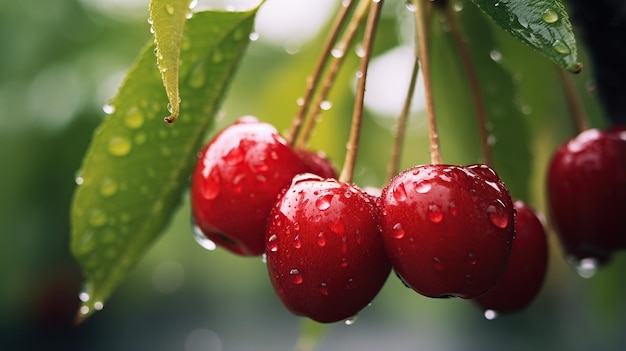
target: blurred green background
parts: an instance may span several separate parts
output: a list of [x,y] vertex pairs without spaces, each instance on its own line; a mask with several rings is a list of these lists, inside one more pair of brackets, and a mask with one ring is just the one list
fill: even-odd
[[[75,184],[74,177],[93,132],[104,116],[102,105],[112,97],[125,72],[145,42],[151,40],[147,18],[148,1],[94,0],[1,1],[0,6],[0,155],[1,172],[0,191],[0,350],[52,349],[71,350],[290,350],[297,341],[301,319],[288,313],[274,295],[262,259],[236,257],[222,250],[206,251],[193,240],[187,195],[167,230],[102,309],[81,326],[72,326],[82,282],[81,271],[69,253],[69,207]],[[535,302],[525,311],[488,321],[469,301],[428,299],[415,294],[392,276],[372,305],[363,311],[354,325],[331,324],[319,350],[530,350],[626,350],[626,256],[622,253],[590,279],[581,279],[566,262],[551,231],[551,259],[545,287]],[[211,134],[242,115],[253,114],[285,131],[297,109],[296,101],[304,91],[305,79],[312,69],[336,1],[268,1],[257,18],[259,40],[252,42]],[[374,61],[381,67],[372,77],[368,105],[354,182],[362,186],[383,186],[395,116],[408,82],[409,57],[412,32],[411,16],[402,0],[387,1],[380,28]],[[518,94],[516,102],[526,119],[532,156],[531,190],[524,200],[544,212],[543,175],[552,149],[573,134],[564,98],[554,67],[537,54],[495,29],[498,46],[491,52],[514,77]],[[329,99],[333,107],[324,112],[310,146],[324,150],[339,167],[343,160],[353,96],[353,79],[358,57],[352,52]],[[479,163],[475,133],[442,122],[441,139],[445,163]],[[429,162],[423,111],[417,108],[412,113],[402,168]],[[600,108],[593,93],[592,72],[588,69],[574,79],[593,126],[605,126]],[[466,90],[463,79],[445,82],[451,86],[450,103]],[[234,1],[201,1],[198,8],[232,5]],[[394,73],[393,66],[406,67],[406,75]],[[459,8],[469,12],[470,3],[459,2]]]

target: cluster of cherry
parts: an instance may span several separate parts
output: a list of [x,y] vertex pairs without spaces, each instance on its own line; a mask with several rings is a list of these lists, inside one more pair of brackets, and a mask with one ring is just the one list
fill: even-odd
[[[382,189],[360,187],[338,181],[335,171],[323,154],[291,148],[273,126],[250,117],[243,117],[217,134],[202,151],[192,177],[191,199],[195,224],[204,236],[225,249],[244,256],[265,255],[270,278],[281,301],[292,312],[320,322],[333,322],[350,318],[367,306],[380,290],[393,269],[406,286],[427,297],[459,297],[472,300],[491,315],[521,310],[534,299],[543,284],[548,260],[548,248],[543,225],[534,212],[520,201],[514,201],[496,173],[486,165],[455,166],[438,164],[417,166],[399,173]],[[614,250],[626,248],[625,224],[619,219],[626,210],[626,129],[614,128],[606,131],[588,130],[560,147],[552,159],[547,184],[552,218],[567,255],[579,263],[603,264]]]

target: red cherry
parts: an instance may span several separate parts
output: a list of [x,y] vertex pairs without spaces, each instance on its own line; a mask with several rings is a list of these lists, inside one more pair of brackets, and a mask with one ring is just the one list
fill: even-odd
[[548,171],[547,186],[550,214],[557,233],[568,257],[573,261],[593,260],[598,263],[606,262],[613,251],[626,248],[626,222],[622,219],[626,211],[626,127],[618,127],[604,131],[593,129],[587,130],[561,145],[553,155]]
[[261,255],[265,250],[264,236],[268,217],[277,196],[287,186],[295,175],[308,170],[301,158],[290,148],[274,127],[266,123],[258,122],[254,117],[245,117],[221,131],[210,141],[202,151],[192,177],[191,188],[192,211],[195,223],[205,236],[216,244],[240,255]]
[[307,167],[310,173],[316,174],[323,178],[337,178],[337,174],[333,166],[324,153],[320,151],[298,150],[299,155]]
[[532,302],[539,292],[543,284],[547,268],[548,258],[548,248],[546,235],[542,224],[533,211],[522,202],[518,200],[513,203],[516,210],[515,228],[516,234],[509,260],[503,273],[496,285],[484,295],[474,300],[476,304],[485,310],[489,310],[499,313],[513,312],[524,308]]
[[305,316],[322,323],[334,322],[352,317],[371,302],[383,285],[389,275],[391,267],[383,246],[377,223],[377,209],[374,199],[354,185],[345,184],[333,179],[324,179],[308,173],[296,177],[289,188],[282,194],[271,213],[266,238],[266,257],[269,274],[274,288],[285,307],[295,314]]
[[485,165],[458,166],[448,165],[425,165],[409,169],[394,177],[383,190],[381,200],[382,209],[380,222],[383,240],[394,269],[406,285],[421,294],[430,297],[449,297],[474,298],[483,294],[496,283],[506,264],[510,253],[514,236],[514,208],[508,191],[495,172]]

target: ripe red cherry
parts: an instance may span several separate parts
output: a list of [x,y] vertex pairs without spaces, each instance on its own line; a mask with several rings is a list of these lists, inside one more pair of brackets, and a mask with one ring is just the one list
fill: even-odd
[[449,297],[474,298],[483,294],[496,283],[506,264],[510,253],[514,236],[514,210],[510,194],[495,172],[485,165],[458,166],[448,165],[425,165],[409,169],[394,177],[383,190],[381,200],[382,211],[380,221],[383,240],[394,269],[406,285],[421,294],[430,297]]
[[196,224],[205,236],[216,244],[240,255],[261,255],[265,248],[264,238],[267,221],[269,214],[278,194],[289,185],[293,177],[308,170],[301,158],[291,149],[273,126],[258,121],[252,117],[245,117],[221,131],[210,141],[202,151],[192,177],[191,188],[192,213]]
[[271,213],[266,238],[266,257],[269,274],[274,288],[285,307],[294,314],[306,316],[318,322],[327,323],[343,320],[354,316],[376,296],[390,273],[391,266],[384,249],[377,223],[377,209],[374,199],[354,185],[345,184],[333,179],[325,179],[305,173],[296,177],[289,188],[282,194]]
[[626,221],[622,218],[626,212],[626,127],[618,127],[604,131],[593,129],[587,130],[561,145],[553,156],[548,170],[547,189],[551,218],[567,256],[573,261],[580,261],[590,259],[600,263],[607,261],[613,251],[626,248]]
[[509,260],[503,273],[496,285],[485,294],[473,301],[484,310],[489,310],[499,313],[506,313],[521,310],[530,304],[538,294],[543,284],[547,268],[548,258],[548,248],[546,235],[542,224],[534,212],[521,201],[514,201],[513,205],[516,209],[515,230],[516,234]]
[[305,164],[311,174],[312,173],[318,175],[323,178],[337,178],[337,174],[333,166],[324,153],[320,151],[298,150],[299,155]]

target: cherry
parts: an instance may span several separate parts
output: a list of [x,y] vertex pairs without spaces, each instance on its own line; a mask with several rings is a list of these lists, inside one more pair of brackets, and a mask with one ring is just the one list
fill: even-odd
[[243,117],[217,134],[203,149],[192,176],[191,193],[192,212],[196,224],[205,236],[216,244],[240,255],[261,255],[265,248],[264,238],[268,215],[279,193],[290,184],[291,179],[297,174],[309,171],[304,162],[271,125],[260,122],[255,117]]
[[345,184],[330,178],[325,179],[309,174],[297,175],[289,188],[282,193],[271,213],[266,236],[266,256],[269,275],[274,288],[285,307],[294,314],[306,316],[318,322],[329,323],[352,317],[371,302],[382,287],[390,272],[391,266],[384,249],[377,222],[377,210],[375,199],[354,185]]
[[560,145],[553,155],[548,170],[547,189],[551,219],[568,258],[573,261],[591,260],[599,264],[606,262],[613,251],[626,248],[626,222],[622,219],[626,210],[626,127],[622,126],[603,131],[595,129],[584,131],[574,138]]
[[320,176],[324,178],[337,178],[337,174],[333,166],[324,153],[320,151],[313,151],[307,150],[301,149],[303,150],[298,150],[298,154],[305,164],[309,171],[309,172]]
[[532,209],[517,199],[513,204],[516,210],[515,229],[516,234],[509,260],[503,273],[496,285],[484,295],[472,301],[485,310],[491,310],[498,313],[504,313],[517,311],[523,309],[533,301],[542,287],[546,273],[548,260],[548,248],[546,235],[542,224]]
[[393,266],[402,281],[409,287],[421,294],[430,297],[449,297],[474,298],[483,294],[496,283],[506,264],[510,253],[514,236],[514,208],[508,191],[496,173],[486,165],[459,166],[436,164],[415,167],[402,172],[392,179],[382,191],[380,224],[384,243]]

